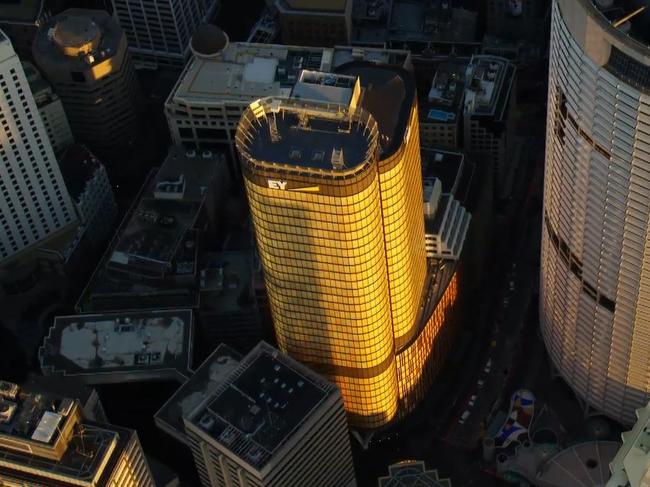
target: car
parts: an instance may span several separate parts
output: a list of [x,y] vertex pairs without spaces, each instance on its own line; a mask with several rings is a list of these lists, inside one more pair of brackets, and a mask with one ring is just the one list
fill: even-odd
[[485,380],[479,379],[477,382],[477,386],[480,388],[482,388],[485,382],[483,381]]
[[514,281],[510,281],[509,284],[509,289],[510,291],[514,291],[515,289],[515,285]]
[[490,372],[492,363],[491,358],[489,358],[485,366],[484,371],[485,373],[489,373]]
[[477,395],[472,395],[469,400],[468,403],[469,406],[474,406],[475,403],[477,398]]
[[461,416],[458,422],[460,424],[464,424],[470,415],[470,411],[469,410],[465,410]]
[[509,303],[509,298],[507,297],[503,299],[503,305],[504,307],[508,307]]

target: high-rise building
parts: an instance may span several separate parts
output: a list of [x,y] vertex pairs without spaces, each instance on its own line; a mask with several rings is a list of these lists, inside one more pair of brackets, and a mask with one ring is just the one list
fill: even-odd
[[113,192],[105,166],[84,146],[80,144],[73,144],[64,151],[59,160],[59,164],[68,192],[74,203],[81,225],[80,230],[89,243],[96,248],[104,243],[113,228],[118,211]]
[[2,6],[0,9],[0,28],[10,40],[16,52],[23,60],[31,58],[31,47],[39,27],[50,15],[46,0],[18,0],[16,1],[2,2]]
[[144,67],[154,68],[159,65],[166,66],[182,67],[189,56],[190,50],[190,40],[195,31],[202,23],[207,22],[214,16],[220,4],[220,0],[112,0],[115,19],[126,34],[129,43],[129,47],[137,63]]
[[[418,322],[427,271],[425,248],[418,114],[413,76],[402,68],[355,62],[339,67],[339,74],[302,70],[289,99],[269,98],[254,102],[242,117],[236,140],[271,305],[276,336],[281,349],[331,379],[341,389],[351,424],[367,428],[381,426],[397,416],[399,402],[420,378],[410,362],[418,357],[407,352],[423,332]],[[395,357],[403,351],[411,358],[404,363]]]
[[316,70],[325,72],[334,71],[337,67],[354,60],[362,60],[411,68],[409,51],[372,48],[360,48],[344,47],[327,48],[241,43],[229,43],[222,37],[222,42],[213,42],[219,37],[215,32],[210,48],[193,41],[195,56],[187,65],[165,103],[165,111],[173,142],[191,148],[202,150],[212,150],[219,149],[228,151],[232,164],[230,168],[232,177],[238,177],[239,172],[234,141],[236,128],[242,114],[249,104],[258,98],[272,96],[285,96],[290,92],[302,69]]
[[58,95],[53,92],[52,88],[46,80],[44,80],[36,68],[30,62],[23,62],[23,68],[37,107],[55,154],[59,155],[74,142],[73,135],[65,112],[61,100]]
[[[650,290],[648,248],[650,201],[650,51],[650,22],[645,14],[623,19],[635,11],[633,1],[593,2],[586,0],[553,0],[550,58],[547,133],[541,263],[540,316],[542,334],[553,365],[586,405],[627,424],[633,423],[635,409],[645,405],[650,397],[650,348],[645,341],[650,329],[650,315],[647,305]],[[598,9],[608,3],[612,8]]]
[[502,197],[509,196],[512,184],[513,166],[514,118],[512,114],[515,108],[515,87],[516,67],[506,59],[494,56],[478,55],[472,57],[465,74],[464,112],[463,116],[464,138],[464,147],[467,152],[477,156],[476,161],[490,165],[494,172],[494,186],[496,195]]
[[0,263],[74,223],[76,217],[74,207],[66,190],[54,153],[20,62],[6,36],[0,30],[0,152]]
[[183,388],[192,391],[203,391],[200,397],[191,398],[185,393],[183,417],[184,431],[193,454],[203,487],[224,487],[245,485],[295,487],[352,487],[356,485],[348,431],[340,390],[317,374],[264,342],[261,342],[234,367],[223,367],[234,359],[228,357],[210,366],[210,374],[196,374]]
[[136,432],[111,425],[98,423],[84,419],[81,405],[78,400],[41,392],[22,389],[15,384],[0,381],[0,485],[8,487],[72,486],[99,487],[154,487],[154,483]]
[[127,47],[126,37],[115,21],[104,10],[70,9],[47,20],[40,29],[33,46],[34,60],[55,91],[60,97],[76,140],[85,144],[106,162],[129,147],[138,135],[139,90],[134,68]]
[[292,45],[331,46],[339,44],[344,45],[350,45],[352,36],[352,18],[353,0],[276,0],[274,6],[279,18],[281,38],[283,44]]

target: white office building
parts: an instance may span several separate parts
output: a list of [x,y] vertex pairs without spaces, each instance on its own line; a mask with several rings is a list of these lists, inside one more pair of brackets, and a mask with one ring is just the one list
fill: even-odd
[[633,0],[553,0],[550,54],[548,110],[541,264],[540,311],[541,329],[552,363],[585,405],[627,424],[635,421],[635,409],[645,405],[650,397],[650,256],[648,252],[650,201],[650,60],[650,23],[647,16],[639,15],[624,19],[636,10]]
[[47,134],[20,62],[4,33],[0,31],[0,257],[0,263],[44,239],[72,223],[76,220],[74,206],[68,194]]
[[74,142],[73,135],[65,112],[60,97],[52,91],[51,85],[45,80],[34,66],[28,62],[23,62],[23,68],[40,115],[54,151],[58,156]]
[[114,16],[127,37],[130,50],[138,66],[155,69],[158,65],[182,67],[190,54],[190,41],[193,34],[201,24],[211,19],[215,14],[220,4],[220,0],[112,0]]

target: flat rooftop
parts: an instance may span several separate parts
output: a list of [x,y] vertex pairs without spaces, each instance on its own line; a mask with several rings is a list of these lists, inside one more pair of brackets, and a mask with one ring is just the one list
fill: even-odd
[[260,101],[260,111],[251,106],[253,117],[257,112],[256,123],[245,123],[246,131],[250,137],[247,148],[250,155],[254,160],[275,164],[290,165],[296,168],[307,168],[324,171],[340,171],[355,168],[371,161],[374,146],[373,130],[374,124],[357,112],[349,111],[343,116],[339,116],[340,112],[321,104],[309,104],[307,109],[303,104],[274,99]]
[[223,177],[224,161],[219,153],[188,151],[179,147],[172,147],[161,167],[151,171],[133,205],[128,211],[90,281],[79,300],[77,308],[85,312],[94,311],[126,310],[152,308],[176,309],[197,306],[198,296],[194,277],[198,270],[198,233],[194,228],[213,180],[218,177]]
[[421,149],[422,173],[422,179],[440,179],[442,186],[442,193],[447,193],[456,194],[460,184],[465,162],[465,158],[464,153],[431,149]]
[[324,48],[256,44],[235,42],[228,45],[220,59],[195,59],[188,63],[169,97],[167,104],[176,103],[191,105],[196,104],[202,105],[219,104],[227,100],[247,103],[259,98],[274,96],[288,96],[297,80],[301,70],[308,70],[330,72],[337,66],[359,58],[374,62],[393,64],[402,66],[410,54],[406,51],[346,47]]
[[504,58],[486,55],[477,55],[472,57],[466,72],[465,111],[473,115],[481,115],[492,116],[499,121],[503,118],[511,93],[514,81],[516,69],[514,65]]
[[253,256],[251,250],[240,250],[236,251],[227,251],[215,253],[209,255],[201,272],[201,295],[202,305],[221,314],[237,313],[246,307],[246,303],[242,302],[242,298],[246,297],[251,290],[251,285],[253,270]]
[[[40,17],[44,6],[45,0],[5,0],[0,3],[2,6],[0,9],[0,24],[5,22],[10,23],[21,23],[34,24]],[[2,38],[2,34],[0,31],[0,39]]]
[[335,387],[304,366],[291,359],[264,342],[260,342],[241,362],[225,383],[185,420],[204,432],[256,470],[261,470],[273,456],[276,451],[291,437],[304,421],[322,405],[326,399],[337,391]]
[[361,43],[388,43],[404,42],[433,43],[464,43],[477,41],[477,25],[478,13],[461,8],[452,8],[452,2],[441,0],[423,2],[416,0],[363,0],[355,2],[353,10],[353,36],[355,41]]
[[463,105],[465,89],[465,72],[469,62],[469,58],[461,58],[449,57],[437,64],[431,76],[418,76],[418,105],[421,121],[432,123],[459,123]]
[[78,376],[87,383],[94,384],[149,379],[181,379],[189,375],[193,335],[193,315],[191,310],[170,310],[164,311],[94,314],[56,317],[39,352],[41,368],[46,375]]
[[362,93],[360,101],[360,106],[372,115],[377,123],[381,135],[380,142],[382,153],[381,158],[386,158],[393,154],[401,145],[405,135],[415,96],[415,82],[413,74],[400,67],[380,65],[362,61],[348,63],[337,68],[336,72],[360,78]]
[[188,415],[198,407],[205,398],[210,396],[225,382],[241,361],[241,354],[224,344],[220,344],[212,353],[191,375],[190,379],[178,389],[154,416],[155,421],[159,428],[183,442],[187,443],[183,418]]

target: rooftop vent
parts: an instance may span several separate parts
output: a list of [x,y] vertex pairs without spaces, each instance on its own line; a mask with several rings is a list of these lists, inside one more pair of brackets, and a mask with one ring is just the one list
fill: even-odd
[[19,392],[19,387],[17,384],[5,381],[0,381],[0,397],[8,399],[13,401],[16,399]]
[[4,400],[0,400],[0,424],[6,424],[11,422],[15,413],[17,409],[17,405],[16,403]]
[[332,151],[331,159],[332,167],[337,170],[342,170],[345,166],[343,150],[341,147],[340,149],[334,148]]
[[154,194],[155,199],[173,199],[177,200],[183,198],[185,190],[185,179],[183,174],[180,174],[177,179],[170,179],[157,182]]

